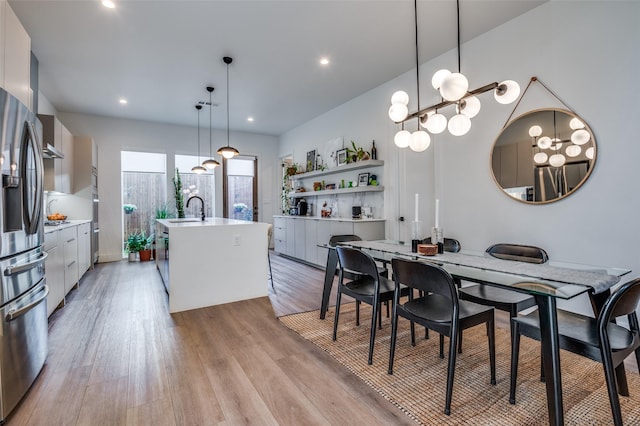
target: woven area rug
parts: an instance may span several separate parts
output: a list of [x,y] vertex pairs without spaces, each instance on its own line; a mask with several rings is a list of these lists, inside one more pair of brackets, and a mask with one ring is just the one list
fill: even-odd
[[[383,316],[383,329],[377,331],[373,365],[367,365],[370,316],[370,308],[363,304],[361,310],[361,326],[355,327],[355,302],[341,307],[337,341],[331,341],[335,308],[331,308],[324,320],[320,320],[318,311],[293,314],[279,318],[283,325],[299,334],[324,350],[380,394],[421,425],[548,425],[545,385],[540,380],[539,342],[523,337],[521,342],[518,383],[515,405],[509,404],[510,337],[508,329],[496,328],[496,386],[490,385],[488,346],[484,325],[464,331],[463,353],[458,355],[454,383],[451,416],[444,415],[447,358],[439,359],[438,334],[431,333],[431,339],[424,339],[423,328],[417,327],[417,345],[411,347],[408,321],[400,319],[393,375],[387,375],[390,335],[390,319]],[[564,409],[566,425],[604,425],[613,424],[602,365],[598,363],[562,350],[561,355]],[[627,372],[631,397],[620,397],[625,425],[640,425],[640,378],[636,373]],[[445,355],[448,342],[445,338]]]

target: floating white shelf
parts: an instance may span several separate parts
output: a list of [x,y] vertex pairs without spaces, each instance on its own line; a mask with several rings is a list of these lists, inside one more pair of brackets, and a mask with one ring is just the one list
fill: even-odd
[[[384,165],[384,160],[365,160],[360,162],[351,163],[325,170],[320,170],[298,174],[291,176],[291,179],[298,180],[323,176],[357,170],[367,168],[382,166]],[[327,191],[314,191],[317,192],[329,192]],[[339,192],[344,190],[335,190]]]
[[288,196],[292,198],[299,198],[315,196],[333,195],[342,194],[356,193],[361,192],[379,192],[384,191],[384,186],[375,186],[369,185],[367,186],[355,187],[330,190],[310,191],[291,193],[290,192]]

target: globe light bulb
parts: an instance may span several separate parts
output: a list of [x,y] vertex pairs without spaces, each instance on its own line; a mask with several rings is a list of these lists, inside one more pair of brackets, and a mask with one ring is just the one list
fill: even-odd
[[439,90],[441,95],[445,100],[452,101],[456,101],[460,99],[467,93],[468,87],[468,80],[463,74],[459,73],[452,73],[443,79]]
[[552,143],[551,138],[546,136],[542,136],[537,142],[538,147],[542,149],[547,149],[551,147]]
[[427,121],[425,125],[426,129],[433,134],[438,134],[442,132],[446,129],[447,125],[447,119],[444,115],[439,113],[435,113],[428,117]]
[[398,103],[402,104],[406,106],[408,104],[409,100],[409,95],[404,91],[397,91],[392,95],[391,100],[391,104],[395,104]]
[[446,69],[441,69],[437,71],[433,74],[432,81],[432,85],[434,89],[439,90],[441,86],[444,79],[450,75],[452,75],[450,71]]
[[413,151],[417,152],[421,152],[425,150],[429,147],[430,143],[430,137],[427,132],[420,130],[413,132],[409,146]]
[[579,119],[575,117],[571,119],[569,125],[572,130],[574,130],[583,129],[585,126],[583,122]]
[[533,158],[535,163],[538,164],[542,164],[546,162],[548,158],[547,154],[543,152],[539,152],[535,154]]
[[470,96],[460,101],[459,108],[459,112],[471,118],[475,117],[479,112],[481,108],[481,104],[479,100],[476,96]]
[[542,130],[541,126],[537,125],[533,125],[535,126],[531,126],[529,130],[529,135],[532,137],[537,137],[541,135],[542,134]]
[[593,147],[589,147],[585,152],[586,157],[589,159],[593,160],[595,155],[595,148]]
[[394,137],[394,142],[396,146],[400,148],[404,148],[408,147],[411,141],[412,137],[411,133],[409,131],[405,130],[400,130],[402,131],[397,132],[395,136]]
[[396,103],[391,105],[388,112],[389,116],[393,121],[397,123],[402,121],[406,118],[408,114],[408,110],[407,106],[401,103]]
[[564,155],[560,154],[554,154],[549,157],[549,164],[554,167],[560,167],[566,163],[566,159]]
[[555,139],[552,139],[552,145],[548,148],[554,151],[558,151],[562,148],[563,144],[564,143],[559,142],[555,142],[559,140],[557,138],[553,138]]
[[471,125],[471,121],[469,117],[463,114],[457,114],[450,119],[448,125],[448,129],[451,134],[455,136],[461,136],[467,133],[470,129]]
[[516,81],[510,80],[505,80],[498,85],[494,92],[494,97],[496,101],[502,104],[509,104],[513,102],[517,99],[520,94],[520,87]]
[[567,147],[565,152],[567,156],[572,157],[576,157],[580,154],[582,150],[580,146],[576,145],[571,145]]
[[571,136],[571,140],[574,144],[579,145],[583,145],[587,143],[591,138],[590,134],[587,130],[583,129],[578,129],[573,132]]

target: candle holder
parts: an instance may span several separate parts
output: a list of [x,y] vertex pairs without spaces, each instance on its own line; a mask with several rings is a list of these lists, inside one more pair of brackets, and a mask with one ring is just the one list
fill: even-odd
[[439,227],[432,227],[431,232],[431,240],[432,244],[437,244],[438,248],[438,253],[441,254],[444,252],[444,244],[443,229]]
[[411,231],[412,251],[413,253],[417,253],[417,247],[421,242],[421,221],[413,221],[411,224]]

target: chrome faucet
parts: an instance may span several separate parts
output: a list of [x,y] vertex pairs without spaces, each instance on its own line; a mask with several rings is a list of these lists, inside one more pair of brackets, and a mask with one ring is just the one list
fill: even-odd
[[191,200],[195,198],[195,199],[199,199],[201,203],[201,220],[204,221],[205,221],[205,216],[204,201],[201,197],[197,196],[191,196],[187,201],[186,207],[188,208]]

